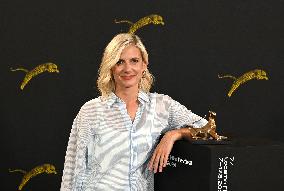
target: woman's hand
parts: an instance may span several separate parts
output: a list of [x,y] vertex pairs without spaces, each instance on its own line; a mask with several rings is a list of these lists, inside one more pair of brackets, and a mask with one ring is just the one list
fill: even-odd
[[148,165],[149,170],[154,171],[155,174],[159,169],[159,172],[162,172],[163,168],[166,167],[169,155],[172,149],[173,145],[175,141],[181,138],[180,132],[177,128],[176,130],[168,131],[163,137],[160,142],[155,149],[151,159]]

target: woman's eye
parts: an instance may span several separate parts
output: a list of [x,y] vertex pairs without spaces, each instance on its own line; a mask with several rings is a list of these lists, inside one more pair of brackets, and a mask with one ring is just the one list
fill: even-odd
[[140,61],[137,59],[134,59],[130,60],[134,63],[136,63]]
[[119,65],[123,63],[123,60],[120,60],[115,64]]

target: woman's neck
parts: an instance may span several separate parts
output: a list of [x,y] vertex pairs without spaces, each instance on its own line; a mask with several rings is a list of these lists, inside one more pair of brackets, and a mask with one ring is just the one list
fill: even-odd
[[126,88],[122,90],[116,90],[115,93],[120,99],[124,101],[127,105],[133,103],[137,101],[138,96],[138,92],[139,92],[138,88]]

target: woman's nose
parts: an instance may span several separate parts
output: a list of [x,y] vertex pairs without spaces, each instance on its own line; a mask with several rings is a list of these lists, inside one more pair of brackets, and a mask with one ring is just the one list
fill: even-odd
[[129,62],[125,62],[124,67],[124,71],[127,72],[131,70],[131,64]]

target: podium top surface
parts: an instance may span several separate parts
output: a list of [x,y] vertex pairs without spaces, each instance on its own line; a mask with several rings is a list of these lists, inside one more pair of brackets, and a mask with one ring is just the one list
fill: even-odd
[[216,148],[220,147],[224,148],[225,147],[257,147],[276,146],[284,146],[284,143],[279,141],[271,140],[263,138],[237,138],[239,139],[219,140],[221,141],[213,140],[190,140],[192,141],[185,140],[181,140],[181,142],[188,142],[184,144],[186,144],[194,146],[199,146],[212,147]]

